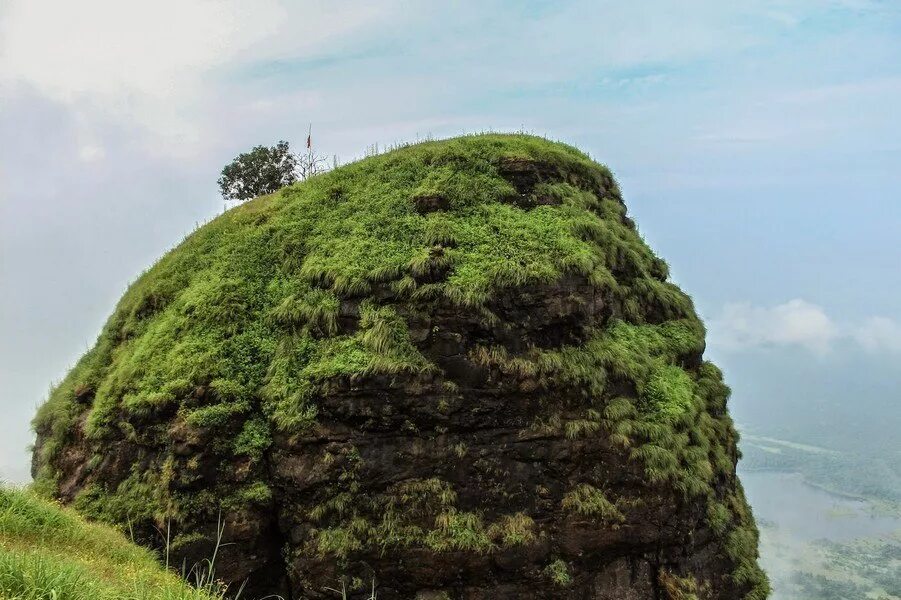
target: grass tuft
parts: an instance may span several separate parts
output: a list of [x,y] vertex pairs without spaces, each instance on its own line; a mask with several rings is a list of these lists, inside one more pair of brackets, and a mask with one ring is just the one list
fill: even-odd
[[579,484],[564,495],[561,505],[564,510],[585,517],[589,517],[612,523],[618,523],[624,521],[624,517],[613,502],[609,500],[602,491],[588,484]]

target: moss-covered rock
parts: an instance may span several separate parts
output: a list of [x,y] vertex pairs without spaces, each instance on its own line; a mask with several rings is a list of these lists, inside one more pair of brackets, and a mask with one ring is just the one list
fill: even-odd
[[768,585],[756,562],[756,529],[735,475],[736,435],[725,406],[729,391],[716,367],[703,360],[704,330],[688,297],[669,281],[667,265],[644,244],[627,212],[609,170],[568,146],[528,136],[482,135],[414,145],[363,160],[235,208],[194,232],[129,288],[95,344],[51,395],[36,417],[35,475],[40,488],[100,520],[128,524],[150,544],[155,525],[171,519],[182,542],[175,550],[190,561],[208,552],[221,514],[227,529],[218,571],[235,582],[249,577],[251,590],[325,598],[340,578],[367,590],[374,581],[382,598],[410,598],[421,592],[456,598],[656,598],[672,588],[715,599],[764,599]]

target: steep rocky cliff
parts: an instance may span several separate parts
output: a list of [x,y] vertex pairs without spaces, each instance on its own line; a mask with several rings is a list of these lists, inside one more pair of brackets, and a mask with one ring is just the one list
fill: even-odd
[[156,529],[169,525],[174,535],[170,561],[192,563],[211,555],[219,521],[225,527],[216,570],[231,582],[249,581],[243,597],[276,592],[287,598],[328,598],[343,584],[362,598],[374,583],[380,598],[762,599],[767,595],[767,581],[757,565],[757,532],[736,474],[736,435],[726,409],[728,391],[716,366],[703,360],[704,330],[688,297],[669,281],[667,266],[641,241],[609,170],[570,147],[527,136],[482,135],[418,144],[366,159],[235,208],[193,233],[130,286],[97,341],[38,412],[34,468],[39,488],[97,519],[128,526],[146,545],[161,545]]

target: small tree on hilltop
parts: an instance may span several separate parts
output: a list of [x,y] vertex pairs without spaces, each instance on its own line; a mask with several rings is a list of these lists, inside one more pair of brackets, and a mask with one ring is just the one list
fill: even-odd
[[222,196],[227,200],[243,201],[274,192],[298,180],[299,170],[298,157],[291,153],[288,142],[280,140],[274,147],[256,146],[251,151],[241,154],[223,169],[218,182]]

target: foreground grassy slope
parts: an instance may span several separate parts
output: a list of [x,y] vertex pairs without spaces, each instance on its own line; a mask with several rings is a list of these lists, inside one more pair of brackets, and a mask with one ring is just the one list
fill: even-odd
[[119,532],[107,526],[89,523],[72,511],[38,498],[29,491],[0,488],[0,600],[214,600],[220,596],[189,587],[173,573],[166,572],[152,553],[131,543]]

